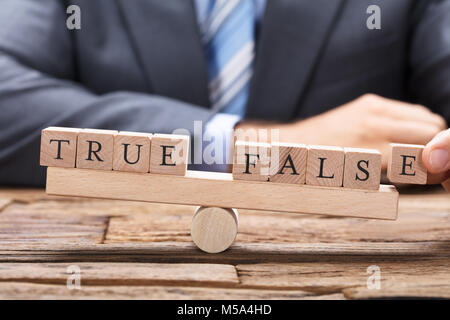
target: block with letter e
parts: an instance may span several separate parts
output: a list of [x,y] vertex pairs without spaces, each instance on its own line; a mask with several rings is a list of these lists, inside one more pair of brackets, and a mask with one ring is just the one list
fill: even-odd
[[234,157],[232,175],[234,180],[269,181],[270,171],[270,167],[271,145],[267,143],[255,142],[248,142],[239,140],[235,142]]
[[343,183],[344,161],[344,149],[340,147],[328,146],[309,146],[307,162],[306,183],[308,185],[334,187],[341,187]]
[[82,129],[78,135],[77,152],[77,168],[107,170],[112,170],[113,162],[114,136],[119,132],[114,130],[86,129]]
[[126,132],[121,130],[114,138],[113,170],[118,171],[136,172],[145,173],[149,172],[150,162],[150,151],[152,134],[148,133]]
[[306,178],[306,165],[308,150],[308,146],[301,144],[294,144],[278,142],[271,144],[271,170],[270,181],[273,182],[297,184],[305,184]]
[[427,184],[427,171],[422,161],[422,153],[425,147],[421,145],[397,144],[393,143],[389,145],[391,152],[388,159],[388,163],[387,178],[393,183],[420,184]]
[[152,137],[150,161],[150,173],[154,173],[172,175],[180,175],[184,176],[186,174],[189,155],[189,136],[183,135],[161,134],[154,134]]
[[74,168],[76,165],[77,140],[80,129],[59,127],[50,127],[42,130],[40,156],[40,166],[57,167],[65,167]]
[[354,148],[344,148],[345,155],[344,176],[343,184],[344,188],[374,190],[379,190],[381,173],[381,164],[382,158],[381,154],[378,150]]

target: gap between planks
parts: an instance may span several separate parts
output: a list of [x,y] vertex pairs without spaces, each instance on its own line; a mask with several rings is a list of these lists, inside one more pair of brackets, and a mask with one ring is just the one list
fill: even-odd
[[223,253],[211,255],[203,253],[191,243],[173,243],[161,242],[144,244],[134,243],[127,244],[77,245],[31,245],[12,245],[6,243],[0,244],[0,262],[13,263],[18,262],[122,262],[181,263],[191,262],[200,263],[227,264],[234,265],[238,264],[267,263],[274,262],[289,263],[314,261],[318,262],[329,261],[366,261],[376,258],[382,258],[387,261],[404,260],[421,260],[425,261],[437,257],[450,258],[450,243],[446,242],[380,243],[327,243],[305,244],[262,244],[250,243],[233,245],[230,249]]

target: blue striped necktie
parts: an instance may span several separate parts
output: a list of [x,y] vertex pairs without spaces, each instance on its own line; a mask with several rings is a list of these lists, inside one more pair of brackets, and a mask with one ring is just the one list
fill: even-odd
[[252,68],[254,57],[254,30],[255,16],[253,0],[210,0],[209,7],[209,15],[202,26],[203,42],[205,47],[208,64],[210,100],[214,110],[244,117],[249,91],[249,84],[252,74]]

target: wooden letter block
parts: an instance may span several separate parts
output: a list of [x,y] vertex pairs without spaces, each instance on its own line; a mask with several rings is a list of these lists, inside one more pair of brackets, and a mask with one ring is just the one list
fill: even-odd
[[138,172],[145,173],[149,172],[150,162],[150,158],[151,134],[147,133],[125,132],[121,132],[114,137],[114,147],[113,170],[117,171]]
[[306,165],[308,150],[307,146],[302,144],[272,143],[271,146],[271,172],[270,181],[273,182],[299,184],[305,184],[306,178]]
[[344,160],[344,149],[339,147],[325,146],[309,146],[307,161],[306,184],[317,186],[341,187],[343,182]]
[[422,153],[425,147],[421,145],[395,144],[391,144],[391,153],[388,159],[388,166],[387,175],[389,180],[394,183],[422,184],[426,184],[427,180],[427,171],[422,161]]
[[113,163],[114,136],[119,132],[113,130],[84,129],[80,131],[78,138],[77,157],[77,167],[80,168],[105,170],[112,170]]
[[269,181],[270,169],[270,155],[271,145],[266,143],[238,141],[235,143],[234,156],[234,160],[232,174],[234,180]]
[[377,150],[353,148],[344,148],[345,154],[344,179],[343,184],[344,188],[378,190],[380,185],[381,167],[381,153]]
[[40,162],[40,166],[59,167],[69,167],[74,168],[76,164],[77,137],[81,129],[57,127],[49,127],[42,131],[41,139]]
[[154,134],[152,137],[150,161],[150,172],[154,173],[172,175],[179,175],[184,176],[186,173],[189,154],[189,136],[181,135],[159,134]]

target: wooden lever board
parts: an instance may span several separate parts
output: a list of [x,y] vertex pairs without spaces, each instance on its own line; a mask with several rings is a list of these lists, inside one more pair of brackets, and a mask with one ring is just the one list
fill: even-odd
[[73,196],[138,201],[244,209],[314,214],[393,220],[397,219],[398,203],[398,193],[395,187],[390,185],[380,185],[379,190],[363,190],[332,187],[286,184],[281,183],[239,180],[233,180],[231,174],[196,171],[187,171],[186,176],[111,171],[73,168],[49,167],[47,173],[47,193],[52,195]]

